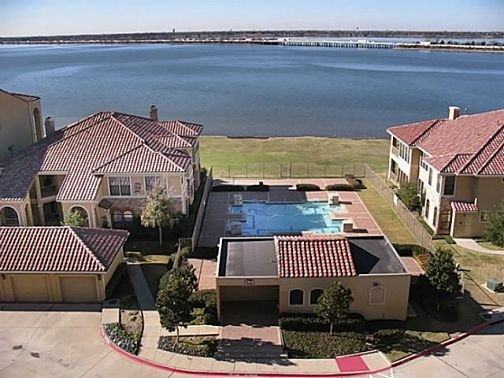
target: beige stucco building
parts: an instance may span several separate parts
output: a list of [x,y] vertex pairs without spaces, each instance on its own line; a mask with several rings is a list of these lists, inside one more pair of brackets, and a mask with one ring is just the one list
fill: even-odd
[[416,182],[422,201],[422,216],[436,234],[449,234],[453,237],[480,237],[483,233],[490,213],[498,210],[504,199],[504,110],[500,110],[477,114],[460,116],[458,108],[451,106],[448,119],[432,120],[394,127],[388,129],[391,139],[388,177],[399,185],[405,182]]
[[123,260],[123,246],[128,237],[128,232],[123,230],[109,230],[73,227],[0,227],[0,302],[40,302],[85,303],[99,302],[105,299],[107,285],[118,266]]
[[351,289],[354,300],[351,304],[350,312],[359,313],[369,320],[376,319],[406,319],[411,276],[392,246],[384,236],[316,235],[312,234],[303,236],[280,236],[260,238],[222,238],[220,242],[216,277],[218,312],[222,317],[222,309],[227,302],[250,301],[252,309],[254,301],[277,301],[279,313],[313,313],[318,298],[331,282],[338,281],[345,287]]
[[36,96],[15,93],[11,93],[0,89],[0,161],[20,151],[43,138],[45,134],[44,128],[42,122],[42,114],[40,98]]
[[151,106],[149,118],[114,112],[100,112],[52,133],[14,156],[0,162],[0,226],[59,225],[66,214],[73,209],[81,212],[87,220],[87,225],[91,227],[131,228],[145,204],[148,192],[157,186],[162,186],[180,213],[187,213],[199,183],[200,162],[199,157],[199,137],[203,129],[202,125],[179,121],[158,121],[156,108]]

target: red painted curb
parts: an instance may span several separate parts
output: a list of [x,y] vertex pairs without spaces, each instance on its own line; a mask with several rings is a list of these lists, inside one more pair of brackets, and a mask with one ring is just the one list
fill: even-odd
[[471,335],[475,334],[488,327],[492,325],[498,324],[504,322],[504,318],[496,321],[483,323],[456,337],[447,340],[424,350],[411,355],[404,358],[391,363],[391,367],[396,367],[416,359],[422,356],[426,356],[430,355],[434,352],[457,342],[466,338]]
[[227,377],[231,376],[236,377],[252,377],[275,378],[286,378],[290,377],[297,378],[311,378],[316,377],[335,378],[349,377],[366,374],[374,374],[388,370],[392,367],[390,366],[374,370],[360,371],[344,373],[331,373],[319,374],[299,373],[256,373],[234,372],[199,371],[182,369],[171,367],[148,360],[143,359],[135,355],[131,354],[120,348],[111,341],[109,339],[104,331],[103,327],[100,327],[100,334],[103,338],[108,346],[121,355],[131,360],[153,368],[173,373],[178,373],[199,376]]

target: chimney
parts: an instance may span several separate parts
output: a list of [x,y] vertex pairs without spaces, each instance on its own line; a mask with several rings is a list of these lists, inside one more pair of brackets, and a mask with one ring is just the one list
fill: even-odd
[[149,118],[154,121],[158,121],[158,109],[155,105],[151,105],[149,109]]
[[46,117],[44,124],[46,137],[50,135],[55,132],[55,121],[52,117],[48,116],[50,117]]
[[449,106],[449,120],[454,120],[458,118],[460,114],[460,108],[455,106]]

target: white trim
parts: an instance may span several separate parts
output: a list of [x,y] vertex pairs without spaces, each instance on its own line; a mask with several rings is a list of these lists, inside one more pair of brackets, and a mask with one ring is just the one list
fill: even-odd
[[[298,288],[292,288],[294,289],[290,289],[288,293],[288,306],[293,307],[297,307],[304,306],[305,304],[305,290]],[[291,292],[295,291],[297,290],[302,292],[302,303],[300,304],[291,304]]]

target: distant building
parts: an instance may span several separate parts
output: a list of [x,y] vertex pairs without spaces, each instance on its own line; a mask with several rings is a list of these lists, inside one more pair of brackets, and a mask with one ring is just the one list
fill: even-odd
[[422,199],[422,216],[436,234],[449,234],[453,237],[478,237],[482,235],[488,220],[489,213],[495,211],[504,198],[504,109],[477,114],[460,116],[458,107],[450,107],[448,119],[424,121],[390,128],[387,130],[391,137],[388,178],[399,185],[408,182],[418,183],[418,192]]
[[42,114],[40,98],[36,96],[13,93],[8,92],[0,89],[0,161],[22,150],[28,146],[41,140],[45,135],[42,122]]
[[[144,206],[148,192],[155,186],[163,186],[181,213],[187,213],[200,181],[199,137],[203,129],[202,125],[180,121],[158,121],[157,107],[151,106],[149,118],[114,112],[99,112],[62,129],[53,132],[39,140],[39,134],[34,134],[35,143],[12,157],[0,162],[0,226],[59,225],[65,215],[72,210],[81,211],[90,227],[131,228]],[[13,99],[12,104],[19,105]]]

